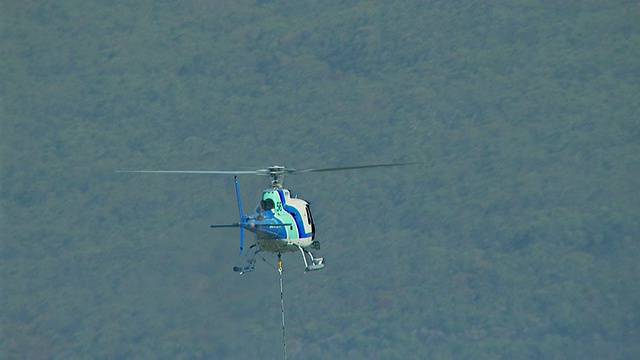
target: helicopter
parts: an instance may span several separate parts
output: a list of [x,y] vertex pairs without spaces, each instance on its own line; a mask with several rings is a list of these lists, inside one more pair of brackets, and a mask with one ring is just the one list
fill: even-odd
[[[127,170],[118,172],[141,173],[189,174],[207,174],[234,175],[235,189],[239,213],[239,222],[220,224],[212,224],[211,228],[239,228],[240,236],[240,248],[239,255],[244,254],[244,262],[242,266],[236,266],[232,269],[239,274],[255,271],[256,257],[261,252],[269,252],[278,254],[279,265],[281,265],[281,254],[288,252],[301,252],[306,271],[316,271],[325,268],[324,258],[314,256],[310,249],[320,250],[320,241],[316,239],[316,230],[310,207],[307,201],[291,195],[291,192],[283,187],[283,180],[285,175],[318,172],[412,165],[419,164],[414,162],[396,163],[352,166],[311,169],[294,169],[278,165],[256,170],[227,171],[205,170],[201,171],[189,170]],[[262,191],[262,198],[252,214],[244,214],[238,176],[249,174],[271,177],[270,186]],[[250,253],[246,252],[244,248],[245,229],[256,235],[255,243],[249,247]]]

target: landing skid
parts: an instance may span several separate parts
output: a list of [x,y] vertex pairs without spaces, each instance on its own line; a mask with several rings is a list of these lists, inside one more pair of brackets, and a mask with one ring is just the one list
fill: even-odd
[[[323,258],[315,258],[311,252],[299,246],[297,246],[299,250],[302,255],[305,266],[305,271],[314,271],[323,269],[325,267]],[[253,255],[249,256],[249,252],[245,253],[244,259],[244,263],[240,266],[234,266],[233,269],[236,272],[240,274],[251,272],[255,270],[256,257],[262,250],[259,249],[253,253]],[[252,245],[250,249],[256,246],[257,245]],[[278,255],[280,259],[280,254],[278,254]]]
[[[313,254],[309,251],[299,246],[298,247],[302,255],[305,265],[305,270],[308,271],[314,271],[319,270],[324,268],[323,258],[314,258]],[[307,256],[310,258],[311,262],[308,261]]]

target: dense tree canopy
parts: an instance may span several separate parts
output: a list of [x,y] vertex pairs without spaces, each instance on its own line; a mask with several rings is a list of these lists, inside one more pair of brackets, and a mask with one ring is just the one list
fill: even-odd
[[[0,8],[0,74],[2,249],[1,253],[2,333],[0,344],[4,358],[278,358],[282,355],[277,272],[263,262],[255,273],[237,276],[230,269],[238,262],[236,230],[210,230],[209,223],[231,221],[237,216],[232,180],[227,177],[134,175],[115,172],[124,169],[251,169],[277,164],[301,168],[417,161],[421,166],[302,175],[285,179],[292,192],[311,201],[327,269],[304,275],[298,253],[284,256],[288,350],[291,358],[457,358],[491,359],[640,358],[640,98],[640,7],[633,2],[538,1],[494,2],[462,1],[57,1],[4,1]],[[242,177],[244,202],[256,202],[266,179]]]

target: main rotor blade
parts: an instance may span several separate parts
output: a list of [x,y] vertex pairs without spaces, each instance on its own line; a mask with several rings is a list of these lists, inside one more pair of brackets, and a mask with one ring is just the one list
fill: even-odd
[[351,170],[373,168],[388,167],[414,165],[421,164],[420,162],[408,162],[406,163],[394,163],[378,164],[354,166],[338,167],[311,169],[292,169],[281,166],[275,166],[264,169],[250,170],[227,171],[207,170],[122,170],[116,172],[125,173],[153,173],[176,174],[210,174],[233,175],[243,175],[248,174],[266,176],[277,176],[281,174],[291,174],[317,172],[321,172],[345,170]]
[[358,166],[336,167],[331,168],[309,169],[302,169],[298,170],[294,169],[289,170],[289,172],[294,173],[322,172],[331,171],[348,170],[361,169],[383,167],[403,166],[410,165],[422,164],[418,162],[409,162],[407,163],[390,163],[384,164],[364,165]]
[[210,171],[206,170],[202,171],[184,170],[123,170],[116,172],[127,173],[163,173],[186,174],[220,174],[229,175],[256,174],[256,171],[245,171],[247,170],[239,171]]

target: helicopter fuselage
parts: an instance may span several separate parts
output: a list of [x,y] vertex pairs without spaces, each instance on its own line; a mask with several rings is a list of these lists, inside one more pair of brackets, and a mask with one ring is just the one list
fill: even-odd
[[255,213],[248,215],[242,227],[247,230],[256,234],[257,238],[257,243],[261,250],[280,253],[299,250],[299,247],[305,248],[311,246],[315,235],[315,228],[308,202],[302,199],[292,198],[289,190],[281,188],[271,188],[263,191],[260,203],[256,208]]

